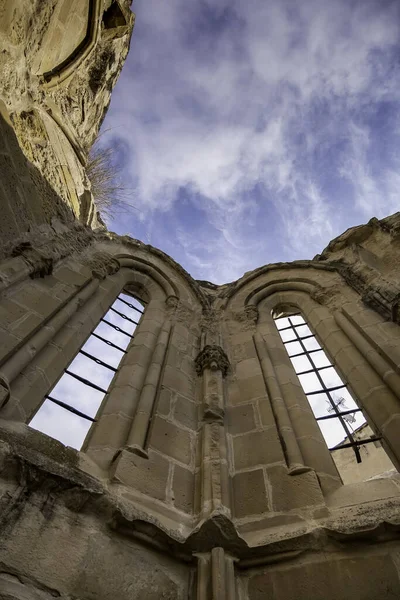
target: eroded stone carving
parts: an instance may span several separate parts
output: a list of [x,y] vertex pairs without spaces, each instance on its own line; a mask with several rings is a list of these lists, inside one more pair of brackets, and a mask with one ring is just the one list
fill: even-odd
[[327,304],[332,298],[336,296],[339,292],[338,286],[331,286],[324,288],[317,286],[311,294],[311,298],[320,304],[323,305]]
[[179,303],[179,298],[176,296],[171,295],[167,297],[165,302],[166,302],[167,307],[171,309],[176,309]]
[[259,312],[257,306],[253,305],[246,305],[243,311],[234,312],[233,316],[236,322],[240,325],[240,329],[244,331],[251,330],[256,326],[259,316]]
[[230,365],[228,357],[222,348],[216,345],[206,345],[201,352],[200,352],[195,360],[196,371],[199,376],[203,373],[204,369],[208,368],[213,371],[220,370],[223,376],[226,376]]
[[118,261],[109,254],[105,252],[97,252],[88,258],[85,263],[87,267],[91,269],[94,277],[98,279],[104,279],[106,276],[115,274],[120,269],[120,265]]
[[45,277],[46,275],[50,275],[53,269],[53,259],[45,254],[43,251],[38,250],[32,246],[31,242],[23,242],[15,247],[12,252],[12,256],[22,256],[31,268],[30,277],[32,278]]

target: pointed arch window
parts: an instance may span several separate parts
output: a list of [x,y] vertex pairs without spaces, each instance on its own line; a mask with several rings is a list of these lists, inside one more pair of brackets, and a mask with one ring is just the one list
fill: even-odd
[[64,444],[79,449],[82,445],[91,425],[95,422],[98,409],[108,393],[111,382],[115,376],[145,310],[146,302],[130,293],[122,291],[84,343],[73,360],[65,369],[61,377],[46,398],[28,425],[60,441]]
[[274,316],[275,323],[299,380],[330,451],[334,452],[346,448],[352,448],[357,464],[362,461],[360,446],[373,442],[377,442],[382,438],[374,435],[366,439],[361,439],[357,434],[358,430],[366,424],[366,419],[350,393],[346,384],[341,378],[303,316],[298,311],[284,316],[278,314]]

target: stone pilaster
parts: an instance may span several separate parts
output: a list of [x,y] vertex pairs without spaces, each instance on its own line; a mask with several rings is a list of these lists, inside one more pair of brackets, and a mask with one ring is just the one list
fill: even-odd
[[198,555],[197,572],[197,593],[196,600],[236,600],[237,596],[234,568],[234,563],[235,559],[231,556],[221,547],[217,547],[212,549],[210,553],[202,554]]
[[229,368],[229,360],[221,347],[216,345],[206,345],[197,357],[195,362],[198,375],[203,377],[202,387],[203,399],[201,473],[201,516],[205,519],[217,511],[230,516],[231,512],[229,473],[228,464],[227,445],[225,427],[225,415],[224,380]]

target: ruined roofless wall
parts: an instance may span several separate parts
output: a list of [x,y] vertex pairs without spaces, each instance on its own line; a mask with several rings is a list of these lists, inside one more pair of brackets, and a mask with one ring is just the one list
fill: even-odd
[[[398,254],[400,214],[347,231],[314,260],[268,265],[246,274],[237,282],[221,286],[196,282],[164,253],[126,236],[90,232],[81,226],[20,246],[0,265],[1,297],[0,411],[2,532],[0,546],[0,589],[8,600],[29,598],[132,599],[260,600],[264,598],[318,600],[352,596],[360,599],[397,598],[400,590],[397,568],[400,489],[398,477],[343,485],[277,331],[271,312],[295,307],[303,313],[365,413],[369,423],[395,464],[399,465],[399,333],[397,303],[398,275],[393,254]],[[30,428],[28,422],[122,288],[148,302],[144,314],[80,453]]]
[[[0,144],[0,200],[2,208],[2,220],[0,232],[0,251],[9,240],[14,241],[34,226],[51,225],[54,220],[72,223],[75,219],[94,228],[100,226],[86,171],[88,152],[97,135],[109,103],[111,92],[127,55],[134,22],[128,0],[0,0],[0,7]],[[23,153],[18,152],[15,147],[17,141]]]
[[[349,485],[342,483],[272,319],[272,311],[300,310],[338,369],[395,466],[400,462],[399,214],[348,230],[314,260],[264,266],[223,287],[195,281],[166,254],[131,238],[93,230],[96,224],[84,169],[86,151],[98,129],[113,83],[127,52],[133,19],[125,2],[66,1],[32,2],[10,0],[0,5],[0,26],[3,43],[2,67],[7,76],[2,79],[0,200],[2,205],[0,277],[0,600],[188,600],[325,600],[350,597],[359,600],[399,598],[399,476]],[[146,300],[146,310],[79,453],[28,426],[31,419],[122,288]]]

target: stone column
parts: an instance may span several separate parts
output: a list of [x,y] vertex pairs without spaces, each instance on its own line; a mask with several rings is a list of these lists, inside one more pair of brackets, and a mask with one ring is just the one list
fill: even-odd
[[[111,462],[126,445],[136,411],[152,361],[159,337],[161,334],[165,317],[165,313],[156,300],[148,305],[130,345],[110,386],[109,391],[99,410],[97,421],[90,430],[83,448],[92,459],[104,468],[108,468]],[[151,390],[149,385],[146,394]]]
[[197,556],[198,561],[197,570],[197,593],[196,600],[236,600],[237,596],[234,568],[234,558],[226,553],[222,547],[217,547],[212,549],[210,553],[201,554]]
[[[304,466],[311,468],[317,473],[322,490],[327,493],[341,485],[340,477],[305,394],[281,339],[275,323],[271,315],[264,314],[262,326],[262,334],[275,376],[275,380],[282,395],[283,404],[280,404],[276,387],[274,391],[275,397],[275,409],[279,409],[279,418],[281,430],[289,440],[290,458],[288,452],[288,460],[293,461],[294,467],[301,456]],[[294,443],[285,413],[282,405],[285,406],[296,442]],[[263,369],[269,366],[265,359]],[[268,381],[274,383],[274,377]],[[297,448],[301,451],[299,455]]]
[[147,453],[145,450],[145,444],[149,427],[153,412],[156,399],[159,392],[162,373],[168,349],[172,326],[168,321],[162,328],[159,333],[156,346],[152,355],[151,361],[140,396],[133,422],[128,438],[126,449],[142,456],[147,457]]
[[260,333],[255,333],[253,337],[258,357],[260,362],[263,375],[268,394],[270,399],[273,413],[275,418],[279,436],[282,442],[284,453],[286,459],[290,474],[294,475],[311,469],[304,465],[303,459],[292,425],[288,411],[284,401],[283,396],[265,341]]
[[203,375],[203,404],[202,437],[201,490],[201,517],[206,519],[216,511],[224,513],[227,517],[231,515],[231,507],[227,447],[224,419],[225,415],[224,389],[223,380],[227,373],[229,362],[227,356],[220,346],[212,345],[206,345],[196,358],[196,368],[198,375]]

